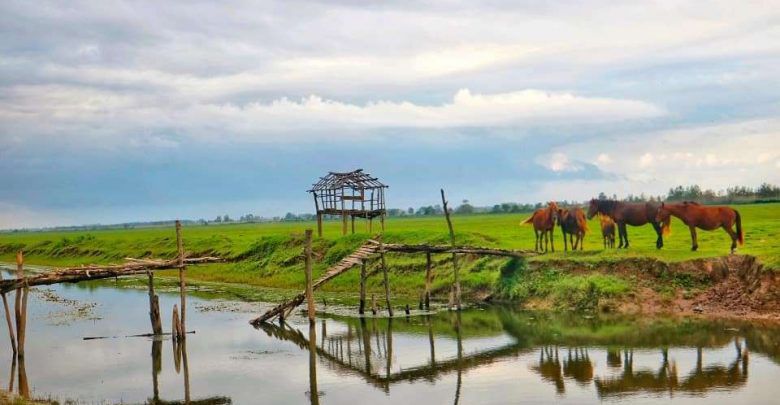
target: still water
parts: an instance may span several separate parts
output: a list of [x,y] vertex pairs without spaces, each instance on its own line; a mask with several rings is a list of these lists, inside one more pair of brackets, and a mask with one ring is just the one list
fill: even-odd
[[[355,403],[386,404],[631,403],[740,403],[763,404],[778,403],[780,388],[780,327],[739,322],[660,319],[597,318],[524,312],[496,307],[424,316],[366,319],[332,316],[319,319],[312,329],[301,316],[256,330],[246,321],[271,305],[188,298],[187,328],[197,333],[188,336],[186,346],[177,351],[171,341],[125,336],[150,332],[147,291],[113,288],[110,283],[35,288],[29,299],[25,364],[14,364],[4,325],[0,334],[0,388],[17,390],[26,383],[33,397],[80,403],[162,403],[237,404],[340,404]],[[166,330],[177,294],[160,293],[161,310]],[[83,337],[109,337],[86,341]]]

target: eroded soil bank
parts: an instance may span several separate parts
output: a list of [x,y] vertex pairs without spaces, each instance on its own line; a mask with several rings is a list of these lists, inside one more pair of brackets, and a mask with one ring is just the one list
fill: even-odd
[[[499,300],[508,298],[520,301],[526,308],[541,309],[583,309],[604,312],[694,315],[780,321],[780,280],[775,271],[767,271],[755,257],[748,255],[731,255],[726,257],[701,259],[672,263],[646,258],[627,259],[596,264],[571,261],[556,261],[529,263],[527,269],[520,271],[518,283],[522,283],[522,277],[544,280],[545,274],[564,275],[563,277],[583,278],[585,286],[584,293],[576,288],[566,290],[564,285],[556,295],[555,287],[545,289],[544,282],[536,282],[543,287],[534,289],[524,296],[514,297],[499,282],[495,296]],[[502,279],[506,281],[507,275],[502,271]]]

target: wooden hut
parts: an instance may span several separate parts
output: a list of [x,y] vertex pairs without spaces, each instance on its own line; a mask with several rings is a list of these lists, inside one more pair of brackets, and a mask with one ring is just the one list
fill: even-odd
[[342,234],[347,234],[347,219],[351,218],[352,233],[355,233],[355,218],[366,218],[368,231],[371,232],[373,219],[379,216],[382,228],[384,231],[384,219],[386,214],[385,195],[385,189],[389,187],[376,179],[360,169],[344,173],[330,172],[311,187],[313,188],[307,191],[313,194],[317,216],[318,230],[318,235],[322,237],[322,223],[323,215],[342,216]]

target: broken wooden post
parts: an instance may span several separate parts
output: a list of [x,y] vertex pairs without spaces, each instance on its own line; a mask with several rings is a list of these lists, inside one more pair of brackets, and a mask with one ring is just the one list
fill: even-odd
[[178,340],[184,336],[182,332],[182,325],[180,321],[178,308],[175,303],[173,307],[172,320],[172,326],[171,330],[172,330],[171,334],[174,341]]
[[377,306],[375,298],[375,294],[372,294],[371,298],[372,314],[375,315],[377,314]]
[[424,299],[424,303],[425,309],[430,309],[430,291],[432,280],[432,261],[430,252],[426,252],[426,265],[425,284]]
[[[461,295],[458,264],[456,255],[454,252],[452,255],[454,274],[454,283],[453,285],[455,305],[457,310],[461,310]],[[445,198],[445,194],[443,189],[441,189],[441,197],[445,216],[448,226],[451,241],[453,248],[455,245],[455,239],[454,232],[446,199]]]
[[385,259],[385,255],[381,237],[379,239],[380,244],[379,246],[380,260],[383,273],[385,288],[386,305],[387,305],[388,314],[391,318],[393,315],[393,310],[391,305],[390,296],[389,278]]
[[161,335],[163,333],[160,313],[159,304],[159,297],[155,294],[154,289],[154,274],[151,270],[147,271],[148,281],[149,307],[149,312],[152,329],[153,334],[157,335]]
[[409,316],[410,314],[410,307],[408,303],[405,306],[405,315]]
[[[25,282],[23,288],[18,288],[16,296],[15,307],[16,323],[17,353],[18,357],[23,358],[24,356],[24,349],[26,325],[26,314],[27,300],[29,288]],[[16,256],[17,268],[17,279],[24,279],[23,258],[23,251],[18,251]]]
[[312,284],[312,230],[308,228],[305,232],[305,243],[304,247],[305,269],[306,293],[308,318],[311,325],[315,323],[315,305]]
[[364,259],[361,264],[360,281],[360,292],[359,311],[359,315],[363,315],[365,310],[366,290],[366,263]]
[[[9,336],[11,343],[12,351],[15,356],[17,352],[16,339],[13,324],[11,320],[11,316],[6,293],[2,292],[2,297],[9,334]],[[2,273],[0,273],[0,279],[2,279]]]
[[181,314],[180,319],[179,317],[181,335],[180,336],[181,340],[186,338],[186,295],[185,276],[185,272],[183,242],[181,231],[181,222],[177,219],[175,223],[176,232],[178,259],[180,292]]

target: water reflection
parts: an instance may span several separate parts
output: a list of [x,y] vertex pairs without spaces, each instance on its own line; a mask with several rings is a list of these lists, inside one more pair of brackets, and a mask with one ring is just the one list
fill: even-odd
[[[455,373],[454,404],[460,403],[465,372],[474,369],[488,368],[492,364],[536,353],[536,361],[528,361],[527,368],[543,382],[551,384],[558,395],[566,395],[569,383],[592,391],[598,399],[619,398],[633,395],[664,394],[672,398],[677,394],[703,395],[709,392],[737,390],[746,385],[749,366],[748,346],[770,345],[769,355],[777,362],[777,327],[759,328],[742,323],[743,336],[735,335],[734,323],[693,320],[660,320],[637,322],[619,318],[595,319],[578,316],[520,313],[498,309],[489,311],[454,313],[398,319],[332,317],[321,321],[322,336],[318,344],[312,328],[308,338],[291,324],[260,326],[269,336],[292,343],[309,352],[311,392],[316,392],[316,356],[330,369],[342,375],[355,375],[388,394],[394,385],[422,380],[434,382],[451,373]],[[694,366],[688,371],[679,371],[675,358],[695,359]],[[733,342],[735,354],[729,359],[722,351]],[[717,359],[707,365],[704,356],[710,350]],[[441,350],[447,344],[447,355],[437,359],[437,350]],[[642,352],[642,360],[637,364],[634,351]],[[597,357],[604,360],[605,367],[598,368]],[[425,346],[425,359],[421,362],[421,346]],[[400,349],[394,346],[394,339],[401,342]],[[472,343],[468,352],[463,346]],[[407,357],[405,350],[414,352]]]

